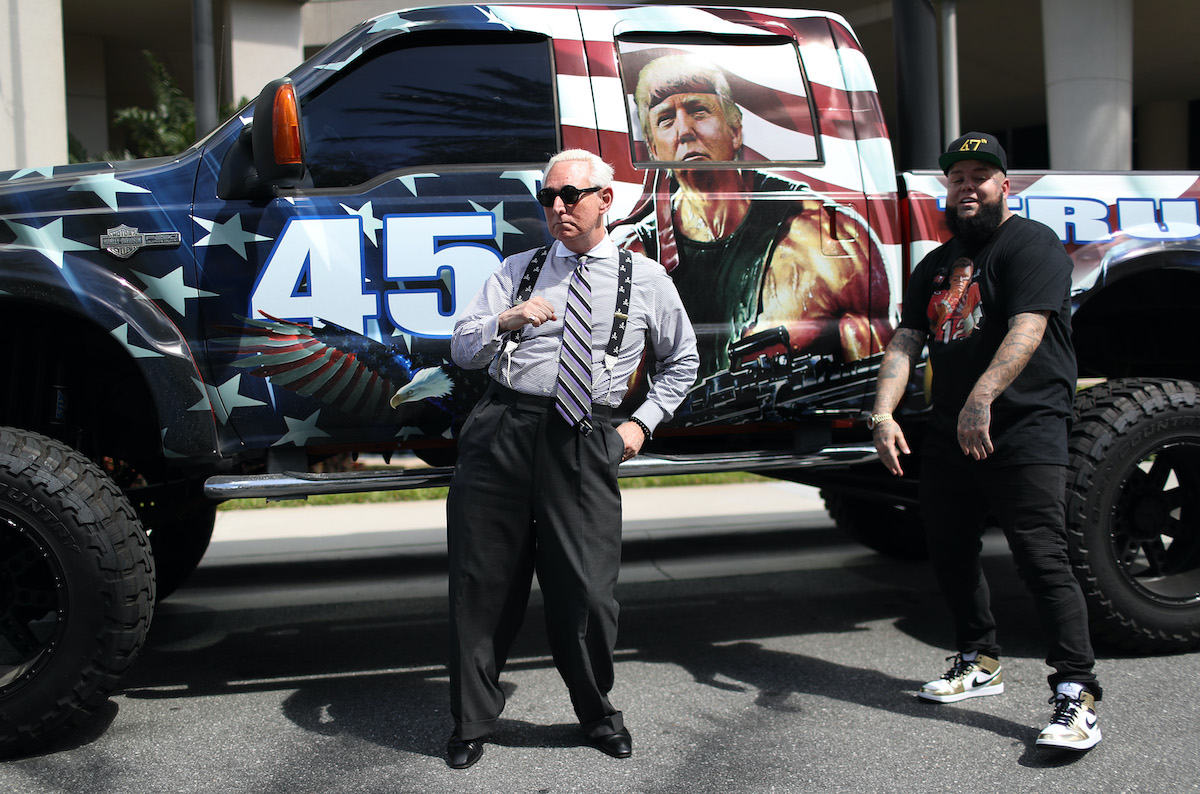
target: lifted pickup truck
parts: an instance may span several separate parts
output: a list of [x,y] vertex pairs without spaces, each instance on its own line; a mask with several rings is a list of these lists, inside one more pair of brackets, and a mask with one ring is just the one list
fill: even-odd
[[[537,193],[541,166],[556,150],[577,146],[597,152],[616,167],[613,234],[670,269],[697,328],[702,354],[701,374],[681,409],[623,474],[749,469],[821,486],[836,520],[871,547],[896,554],[921,553],[912,480],[892,480],[877,463],[863,420],[910,266],[946,236],[940,221],[945,182],[939,172],[897,174],[872,75],[851,28],[836,14],[778,9],[517,5],[420,8],[368,20],[264,91],[252,105],[176,158],[29,169],[0,174],[0,310],[9,338],[0,361],[0,753],[23,752],[89,715],[117,685],[143,645],[155,603],[182,582],[205,553],[219,500],[412,487],[448,481],[457,431],[485,383],[449,362],[448,341],[457,313],[505,256],[548,242]],[[1197,174],[1013,173],[1012,208],[1055,229],[1075,260],[1074,329],[1081,374],[1069,485],[1071,550],[1098,636],[1142,650],[1176,650],[1200,644],[1200,369],[1190,342],[1190,308],[1200,271],[1200,191]],[[311,473],[313,464],[338,454],[409,450],[434,465],[414,473]],[[682,115],[697,126],[668,143],[670,119],[650,113],[665,88],[702,97]],[[920,432],[924,385],[918,377],[903,408],[910,438]],[[634,400],[654,369],[649,362],[631,390]]]

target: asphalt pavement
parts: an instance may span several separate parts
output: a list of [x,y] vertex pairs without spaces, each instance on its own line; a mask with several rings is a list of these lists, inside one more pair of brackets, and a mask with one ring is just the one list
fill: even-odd
[[16,794],[122,794],[129,791],[170,794],[372,794],[450,792],[534,794],[765,794],[769,792],[1163,792],[1200,791],[1200,653],[1150,657],[1102,648],[1098,669],[1107,693],[1099,709],[1105,740],[1088,754],[1039,751],[1033,740],[1050,715],[1042,647],[1030,605],[999,536],[986,537],[984,561],[1004,645],[1005,694],[941,706],[919,701],[914,690],[943,671],[950,644],[948,621],[926,565],[885,559],[848,541],[835,529],[813,489],[785,483],[625,490],[625,545],[618,595],[622,607],[613,696],[634,736],[633,758],[614,760],[583,744],[545,640],[538,592],[501,680],[508,704],[481,761],[469,770],[447,769],[442,754],[451,723],[446,700],[446,573],[443,502],[222,511],[210,552],[192,579],[159,606],[139,661],[94,718],[45,752],[0,763],[0,792]]

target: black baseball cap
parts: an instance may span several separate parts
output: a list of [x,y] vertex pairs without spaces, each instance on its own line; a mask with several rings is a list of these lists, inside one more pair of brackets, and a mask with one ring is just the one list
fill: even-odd
[[1006,153],[995,135],[979,132],[970,132],[953,141],[939,158],[938,162],[944,173],[948,172],[951,166],[958,161],[972,159],[990,163],[998,167],[1006,174],[1008,169]]

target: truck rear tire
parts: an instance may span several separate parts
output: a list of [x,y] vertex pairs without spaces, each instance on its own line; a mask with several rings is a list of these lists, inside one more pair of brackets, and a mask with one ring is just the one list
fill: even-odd
[[921,514],[919,508],[889,502],[868,500],[839,494],[834,491],[824,489],[820,492],[827,510],[839,529],[861,544],[889,558],[901,560],[923,560],[928,558],[928,551]]
[[31,751],[67,727],[81,723],[106,700],[143,645],[152,616],[155,586],[149,543],[130,503],[107,475],[84,456],[58,442],[35,433],[0,426],[0,756]]
[[1109,381],[1082,391],[1076,396],[1076,422],[1071,436],[1067,494],[1067,525],[1073,563],[1087,599],[1094,637],[1142,652],[1178,651],[1200,646],[1200,390],[1191,381],[1126,379]]

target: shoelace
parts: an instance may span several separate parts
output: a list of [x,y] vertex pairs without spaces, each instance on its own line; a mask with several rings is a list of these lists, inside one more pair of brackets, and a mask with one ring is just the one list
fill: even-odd
[[946,658],[945,660],[953,663],[951,667],[943,676],[944,680],[951,681],[966,675],[969,671],[974,662],[969,662],[964,660],[961,653]]
[[1072,698],[1065,694],[1057,693],[1047,701],[1055,706],[1055,712],[1050,723],[1065,726],[1069,726],[1076,716],[1077,710],[1083,706],[1082,698]]

